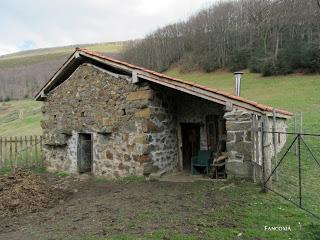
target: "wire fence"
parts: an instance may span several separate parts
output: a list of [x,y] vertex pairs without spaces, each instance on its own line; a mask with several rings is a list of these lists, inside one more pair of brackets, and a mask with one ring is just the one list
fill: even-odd
[[286,144],[282,149],[273,156],[271,171],[270,175],[266,177],[265,183],[265,187],[294,204],[298,207],[306,211],[315,217],[320,219],[320,203],[319,205],[320,194],[320,134],[305,133],[288,131],[286,132],[275,131],[270,132],[264,131],[264,134],[275,134],[286,138]]
[[0,137],[0,169],[12,169],[18,167],[25,167],[29,168],[34,167],[43,167],[43,141],[42,136],[22,136],[20,137]]

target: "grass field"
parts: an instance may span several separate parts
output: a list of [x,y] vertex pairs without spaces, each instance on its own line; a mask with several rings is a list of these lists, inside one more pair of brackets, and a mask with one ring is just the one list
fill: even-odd
[[[292,112],[303,112],[303,127],[305,131],[320,132],[320,126],[319,122],[320,116],[320,75],[294,75],[270,77],[262,77],[258,74],[250,73],[244,73],[241,88],[241,96],[252,100],[279,108],[283,108]],[[206,73],[196,72],[185,74],[180,73],[177,69],[173,69],[165,73],[171,76],[199,83],[200,84],[229,92],[234,94],[235,88],[235,82],[233,74],[228,72]]]
[[40,125],[41,115],[41,111],[40,111],[42,103],[31,100],[19,100],[21,101],[0,102],[0,136],[4,136],[8,137],[13,136],[39,135],[41,135],[42,131]]
[[[19,66],[23,65],[24,66],[33,64],[38,63],[44,61],[53,60],[65,57],[69,55],[74,51],[76,46],[72,45],[73,46],[68,46],[52,48],[40,49],[21,52],[16,53],[2,56],[0,56],[0,68],[7,68]],[[115,42],[113,43],[104,43],[77,45],[80,47],[86,48],[90,50],[101,52],[105,52],[109,54],[115,53],[119,53],[123,46],[124,42]]]
[[[310,240],[320,239],[320,222],[288,202],[273,194],[261,194],[259,186],[248,183],[242,183],[241,187],[234,187],[224,190],[225,200],[230,203],[217,208],[214,214],[204,214],[201,218],[190,217],[189,221],[201,231],[206,239],[300,239]],[[303,128],[305,132],[320,133],[320,75],[295,75],[271,77],[264,78],[257,74],[245,73],[243,77],[241,95],[246,98],[294,112],[303,112]],[[37,134],[41,133],[39,122],[41,118],[40,109],[41,103],[27,100],[14,102],[0,103],[0,135],[11,136],[18,135]],[[206,73],[198,72],[182,74],[176,68],[165,73],[169,75],[230,92],[234,92],[234,81],[233,74],[228,72]],[[149,235],[144,236],[140,239],[198,239],[199,235],[188,235],[161,228]],[[198,194],[199,201],[208,195],[209,184],[199,184],[192,194]],[[287,232],[269,231],[264,230],[265,226],[290,226],[291,230]],[[314,204],[319,204],[320,197],[319,193],[313,194],[307,195]],[[134,236],[119,234],[110,239],[136,239]],[[143,216],[144,221],[155,218],[152,212]],[[313,184],[319,182],[319,174],[309,179]],[[320,172],[313,164],[303,171],[309,171],[312,167],[314,171]],[[172,217],[179,217],[180,212],[172,212]],[[102,237],[91,237],[83,239],[107,239]],[[320,146],[316,139],[310,143]],[[212,188],[220,187],[219,183],[215,183]],[[23,118],[19,117],[23,109]]]

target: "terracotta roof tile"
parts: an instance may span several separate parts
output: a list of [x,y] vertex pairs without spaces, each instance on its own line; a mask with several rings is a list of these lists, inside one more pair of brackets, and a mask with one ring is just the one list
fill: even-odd
[[[89,55],[115,63],[131,68],[131,69],[140,70],[144,72],[169,81],[173,83],[174,82],[182,83],[191,86],[217,94],[218,94],[227,98],[239,101],[248,104],[257,108],[263,111],[272,112],[273,110],[274,109],[270,106],[265,105],[249,100],[245,99],[245,98],[233,95],[227,92],[205,86],[192,82],[183,80],[168,76],[164,74],[148,69],[141,67],[122,61],[111,58],[104,55],[100,53],[92,51],[82,48],[77,48],[76,51],[82,52]],[[292,113],[285,110],[277,109],[276,108],[276,112],[282,114],[289,116],[290,116],[294,115]]]

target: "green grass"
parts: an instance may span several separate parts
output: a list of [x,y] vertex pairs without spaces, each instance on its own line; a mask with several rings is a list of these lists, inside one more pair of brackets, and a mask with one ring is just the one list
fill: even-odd
[[[45,168],[39,167],[34,167],[30,168],[25,168],[28,169],[32,172],[34,173],[41,174],[47,173],[47,170]],[[8,174],[14,171],[10,168],[0,168],[0,176],[3,175]]]
[[[7,68],[21,66],[31,65],[37,63],[46,61],[51,60],[66,58],[74,51],[76,46],[74,44],[73,46],[69,46],[50,48],[33,50],[15,53],[4,56],[0,56],[0,68]],[[90,50],[95,51],[107,53],[119,53],[122,49],[125,42],[114,42],[110,43],[85,44],[79,45],[79,47],[86,48]]]
[[41,110],[42,102],[38,102],[31,100],[23,100],[19,101],[0,102],[0,136],[5,137],[16,136],[37,135],[41,135],[42,131],[40,126],[41,114]]
[[[241,96],[258,102],[273,106],[277,108],[282,108],[294,112],[303,112],[304,130],[315,132],[320,132],[320,127],[318,120],[320,117],[320,75],[294,75],[270,77],[262,77],[258,74],[250,73],[246,72],[243,76],[241,91]],[[168,75],[186,80],[188,80],[214,88],[232,93],[234,93],[235,87],[235,82],[233,74],[228,72],[206,73],[200,72],[196,72],[184,74],[180,73],[178,69],[173,69],[166,72]]]

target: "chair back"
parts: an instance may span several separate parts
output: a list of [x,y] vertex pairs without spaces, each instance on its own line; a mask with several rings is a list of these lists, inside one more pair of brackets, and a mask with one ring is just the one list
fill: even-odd
[[197,159],[198,161],[196,162],[200,163],[207,164],[209,159],[211,159],[212,155],[212,151],[210,150],[201,150],[198,152]]

